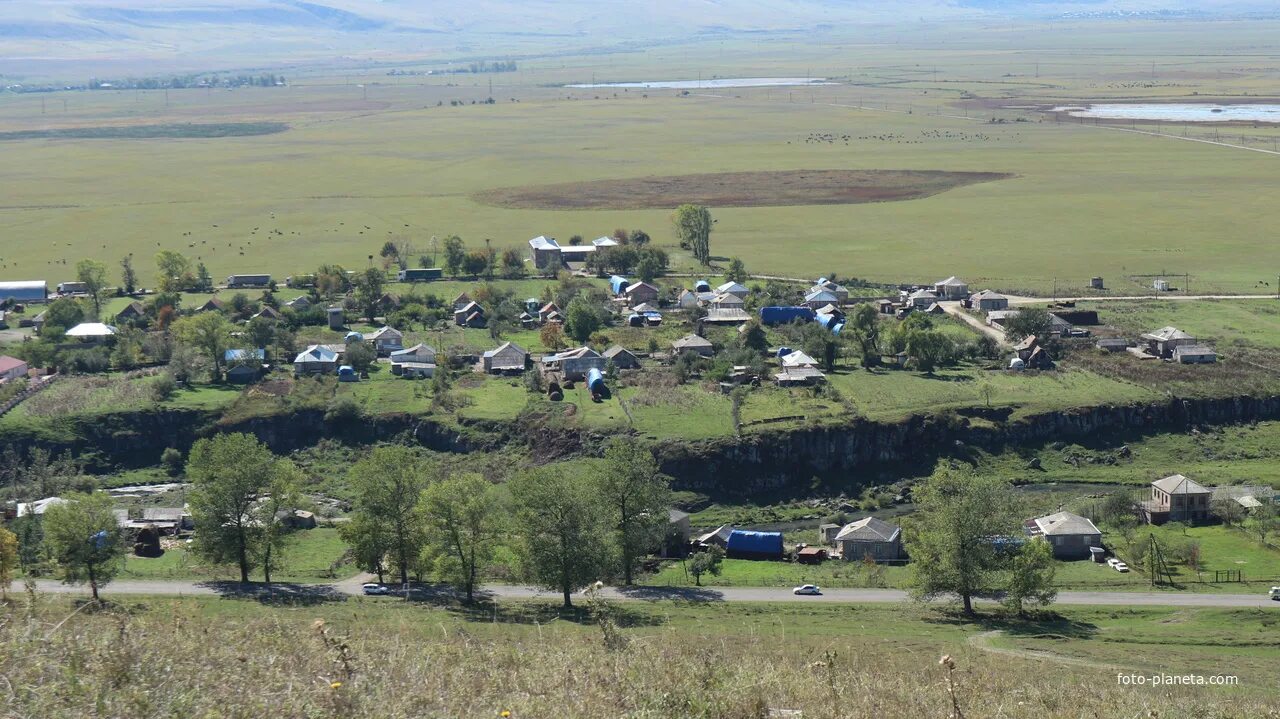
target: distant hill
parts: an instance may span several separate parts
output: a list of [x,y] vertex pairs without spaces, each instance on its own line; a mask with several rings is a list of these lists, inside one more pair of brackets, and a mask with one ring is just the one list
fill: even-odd
[[109,57],[113,64],[158,63],[166,70],[203,69],[239,64],[336,59],[353,55],[400,56],[482,42],[499,52],[534,46],[539,39],[580,38],[597,46],[617,41],[679,38],[710,34],[801,30],[868,22],[893,22],[989,15],[1052,17],[1105,16],[1108,12],[1243,12],[1273,10],[1273,0],[884,0],[474,0],[466,1],[402,0],[27,0],[0,1],[0,62],[18,62],[19,71],[31,71],[47,59],[56,58],[61,67]]

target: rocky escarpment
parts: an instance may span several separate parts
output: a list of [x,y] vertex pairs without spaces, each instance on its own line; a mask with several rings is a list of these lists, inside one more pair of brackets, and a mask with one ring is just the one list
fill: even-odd
[[[942,456],[963,456],[971,446],[990,450],[1064,440],[1185,430],[1192,427],[1280,419],[1280,397],[1240,397],[1205,399],[1173,399],[1165,403],[1089,407],[1036,415],[1011,421],[999,410],[912,417],[893,424],[855,419],[843,424],[780,429],[706,441],[665,440],[655,446],[663,470],[675,478],[677,488],[720,494],[744,494],[805,486],[837,477],[843,482],[871,481],[887,465],[915,464],[926,468]],[[438,452],[491,452],[519,443],[535,461],[549,461],[578,454],[594,454],[607,437],[531,424],[480,422],[450,424],[412,415],[336,418],[314,410],[225,422],[215,413],[187,409],[101,415],[69,421],[56,436],[11,430],[0,441],[21,451],[38,445],[56,452],[69,451],[85,460],[91,468],[155,465],[166,447],[187,450],[198,438],[222,432],[249,432],[279,453],[311,447],[325,438],[356,445],[384,441],[411,441]]]

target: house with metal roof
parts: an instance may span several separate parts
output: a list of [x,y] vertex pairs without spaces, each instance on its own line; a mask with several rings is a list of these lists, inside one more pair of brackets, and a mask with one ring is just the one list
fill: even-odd
[[632,284],[626,287],[623,292],[629,303],[633,306],[637,304],[644,303],[657,302],[659,295],[659,291],[657,287],[649,283],[641,281]]
[[536,269],[541,270],[558,270],[564,262],[561,255],[561,247],[555,239],[542,236],[538,236],[528,241],[530,249],[530,257]]
[[749,294],[750,290],[745,286],[737,282],[729,281],[714,289],[716,293],[727,293],[737,295],[744,298]]
[[834,537],[834,543],[842,558],[847,561],[862,561],[868,557],[877,562],[897,561],[903,559],[901,528],[874,517],[870,516],[844,525]]
[[1175,362],[1182,364],[1209,364],[1217,362],[1217,354],[1211,347],[1201,344],[1190,344],[1188,345],[1179,345],[1174,348],[1171,359]]
[[838,304],[840,299],[831,291],[824,289],[817,289],[806,294],[804,298],[803,305],[815,310],[830,304]]
[[80,342],[89,343],[100,343],[105,342],[117,334],[117,327],[98,322],[79,324],[67,330],[65,336],[70,339]]
[[617,369],[639,369],[640,365],[639,361],[635,354],[629,350],[619,345],[613,345],[604,351],[602,355],[607,362],[611,362]]
[[371,342],[379,355],[388,356],[393,352],[403,350],[403,334],[398,330],[389,326],[384,326],[365,336],[366,341]]
[[1023,526],[1029,537],[1042,537],[1051,544],[1053,555],[1056,559],[1065,560],[1087,559],[1091,556],[1090,548],[1102,546],[1101,532],[1090,519],[1066,511],[1059,512],[1029,520]]
[[933,291],[924,289],[920,289],[913,292],[906,297],[906,305],[915,308],[921,309],[937,303],[938,299],[938,295]]
[[524,372],[527,368],[529,363],[529,352],[512,342],[506,342],[498,347],[483,353],[482,358],[482,367],[485,372],[493,374],[512,374]]
[[25,377],[28,373],[29,369],[27,362],[7,355],[0,355],[0,383]]
[[293,363],[295,375],[314,374],[331,374],[336,372],[338,364],[338,353],[329,347],[322,345],[312,345],[297,355]]
[[940,299],[947,300],[960,300],[965,298],[969,293],[967,283],[954,276],[934,283],[934,291]]
[[970,302],[973,309],[985,312],[989,312],[995,310],[1004,310],[1008,309],[1009,301],[1007,297],[988,289],[985,289],[970,296]]
[[603,371],[607,361],[600,353],[587,346],[566,350],[555,354],[544,356],[541,360],[543,370],[559,372],[565,380],[579,380],[584,378],[589,370],[594,369]]
[[48,300],[48,286],[46,281],[41,280],[37,281],[8,281],[0,282],[0,301],[12,299],[21,304],[43,303]]
[[1151,494],[1149,499],[1139,503],[1139,509],[1144,519],[1151,524],[1161,524],[1171,521],[1194,523],[1209,520],[1212,491],[1179,473],[1151,482]]
[[1167,326],[1141,335],[1140,338],[1147,343],[1147,352],[1162,359],[1172,359],[1176,348],[1185,345],[1198,345],[1197,338],[1173,326]]

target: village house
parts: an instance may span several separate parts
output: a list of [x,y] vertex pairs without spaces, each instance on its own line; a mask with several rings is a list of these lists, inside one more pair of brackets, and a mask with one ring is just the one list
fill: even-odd
[[816,367],[808,366],[796,366],[792,367],[784,367],[773,376],[775,383],[780,386],[813,385],[825,381],[826,375]]
[[331,348],[321,345],[312,345],[297,355],[293,363],[295,375],[320,374],[331,374],[336,372],[338,364],[338,353]]
[[225,304],[223,301],[215,297],[211,297],[197,309],[197,312],[207,312],[209,311],[220,312],[224,310]]
[[519,346],[511,342],[507,342],[494,349],[484,352],[482,356],[482,365],[484,372],[492,374],[516,374],[524,372],[528,366],[530,357],[528,352]]
[[934,283],[934,292],[940,299],[947,300],[961,300],[969,295],[968,284],[954,276],[952,276],[944,280]]
[[897,306],[894,301],[887,299],[881,299],[876,302],[877,309],[880,314],[889,315],[894,315],[896,312]]
[[834,547],[835,538],[841,529],[841,525],[833,523],[824,523],[819,525],[818,531],[819,539],[819,543],[827,546]]
[[1269,486],[1261,485],[1225,485],[1213,488],[1211,503],[1222,501],[1232,501],[1249,511],[1276,502],[1277,490]]
[[157,522],[172,523],[175,528],[184,531],[190,531],[194,530],[193,516],[184,507],[150,507],[143,508],[141,517],[144,522]]
[[803,305],[815,310],[824,306],[831,304],[838,304],[839,300],[837,296],[831,291],[824,289],[816,289],[804,295]]
[[1104,338],[1098,340],[1095,346],[1100,350],[1111,353],[1125,352],[1130,345],[1129,340],[1124,338]]
[[1183,331],[1171,326],[1167,326],[1140,336],[1147,344],[1147,353],[1162,359],[1173,359],[1174,351],[1180,346],[1190,346],[1198,344],[1195,337]]
[[563,351],[556,354],[545,356],[541,360],[544,371],[550,371],[559,372],[564,380],[583,380],[590,369],[604,370],[606,359],[599,353],[587,346]]
[[527,330],[536,328],[538,324],[537,319],[526,311],[521,313],[517,318],[520,323],[522,328]]
[[695,334],[690,334],[671,342],[675,355],[681,355],[687,352],[692,352],[705,357],[709,357],[714,355],[714,349],[712,343],[708,340]]
[[104,343],[113,338],[117,333],[117,327],[97,322],[79,324],[66,331],[65,336],[70,340],[86,344],[99,344]]
[[115,319],[122,324],[143,319],[146,317],[146,308],[143,303],[136,301],[132,301],[117,313]]
[[29,371],[29,366],[25,361],[6,355],[0,355],[0,383],[3,383],[25,377]]
[[626,287],[623,293],[626,297],[630,305],[634,306],[641,303],[652,302],[657,302],[659,295],[659,291],[657,287],[647,282],[637,282]]
[[424,343],[420,343],[412,347],[390,353],[391,370],[393,375],[421,378],[429,378],[433,376],[436,366],[437,351]]
[[787,368],[808,367],[810,368],[818,366],[818,362],[813,358],[802,351],[797,350],[781,356],[779,360],[782,367]]
[[484,328],[487,322],[484,309],[477,303],[473,301],[454,311],[454,321],[457,326],[472,328]]
[[403,334],[398,330],[389,326],[383,326],[366,336],[366,340],[372,343],[379,356],[388,356],[393,352],[403,350]]
[[746,286],[736,282],[730,281],[721,285],[715,289],[715,293],[720,294],[726,293],[736,295],[745,298],[750,292]]
[[695,543],[701,547],[705,548],[716,547],[723,549],[727,548],[729,538],[734,529],[733,525],[725,524],[712,531],[699,536],[695,539]]
[[639,361],[635,354],[629,350],[619,345],[614,345],[605,350],[603,356],[606,362],[610,362],[618,369],[639,369],[640,365]]
[[283,315],[276,309],[268,305],[264,305],[259,312],[253,315],[250,319],[256,319],[261,318],[273,321],[279,321],[283,319]]
[[312,302],[309,297],[302,295],[304,296],[299,296],[285,303],[285,306],[297,310],[304,310],[312,306]]
[[1143,517],[1148,523],[1157,525],[1172,521],[1191,523],[1206,521],[1209,517],[1212,490],[1180,474],[1176,474],[1152,482],[1150,498],[1139,503],[1139,509]]
[[715,296],[709,304],[710,308],[717,309],[745,310],[745,302],[743,298],[737,295],[729,293],[720,293]]
[[677,306],[681,309],[688,310],[694,309],[699,306],[699,301],[697,295],[688,289],[685,289],[680,292],[676,302]]
[[923,309],[928,307],[937,303],[938,299],[938,295],[934,291],[924,289],[920,289],[913,292],[907,296],[905,304],[910,307],[917,309]]
[[530,249],[530,258],[537,270],[558,270],[563,264],[559,245],[554,239],[543,236],[538,236],[528,241]]
[[1008,298],[991,290],[983,290],[974,294],[970,298],[972,308],[983,312],[989,312],[995,310],[1006,310],[1009,305]]
[[538,319],[540,323],[544,324],[551,321],[555,321],[562,316],[562,311],[555,302],[546,302],[538,311]]
[[810,290],[811,291],[820,289],[828,291],[836,295],[840,304],[847,303],[850,295],[848,289],[829,279],[825,278],[820,278]]
[[454,298],[451,304],[452,309],[456,311],[472,303],[473,300],[466,291],[462,292]]
[[874,517],[870,516],[845,525],[835,536],[834,541],[842,559],[846,561],[862,561],[868,557],[877,562],[889,562],[903,559],[901,528]]
[[1060,560],[1072,560],[1085,559],[1091,556],[1090,548],[1102,546],[1101,532],[1090,519],[1066,511],[1061,511],[1056,513],[1025,521],[1024,528],[1029,537],[1042,537],[1051,544],[1053,557]]

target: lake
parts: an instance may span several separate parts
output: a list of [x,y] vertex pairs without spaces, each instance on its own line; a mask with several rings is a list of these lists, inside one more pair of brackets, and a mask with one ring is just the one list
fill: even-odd
[[1280,104],[1234,104],[1224,105],[1209,103],[1112,103],[1081,106],[1062,106],[1053,108],[1053,112],[1064,112],[1073,117],[1111,119],[1153,120],[1173,122],[1222,122],[1239,121],[1280,123]]
[[793,86],[828,85],[837,84],[826,82],[826,78],[793,78],[778,77],[774,78],[734,78],[699,80],[688,80],[575,84],[565,85],[571,88],[625,88],[648,89],[712,89]]

